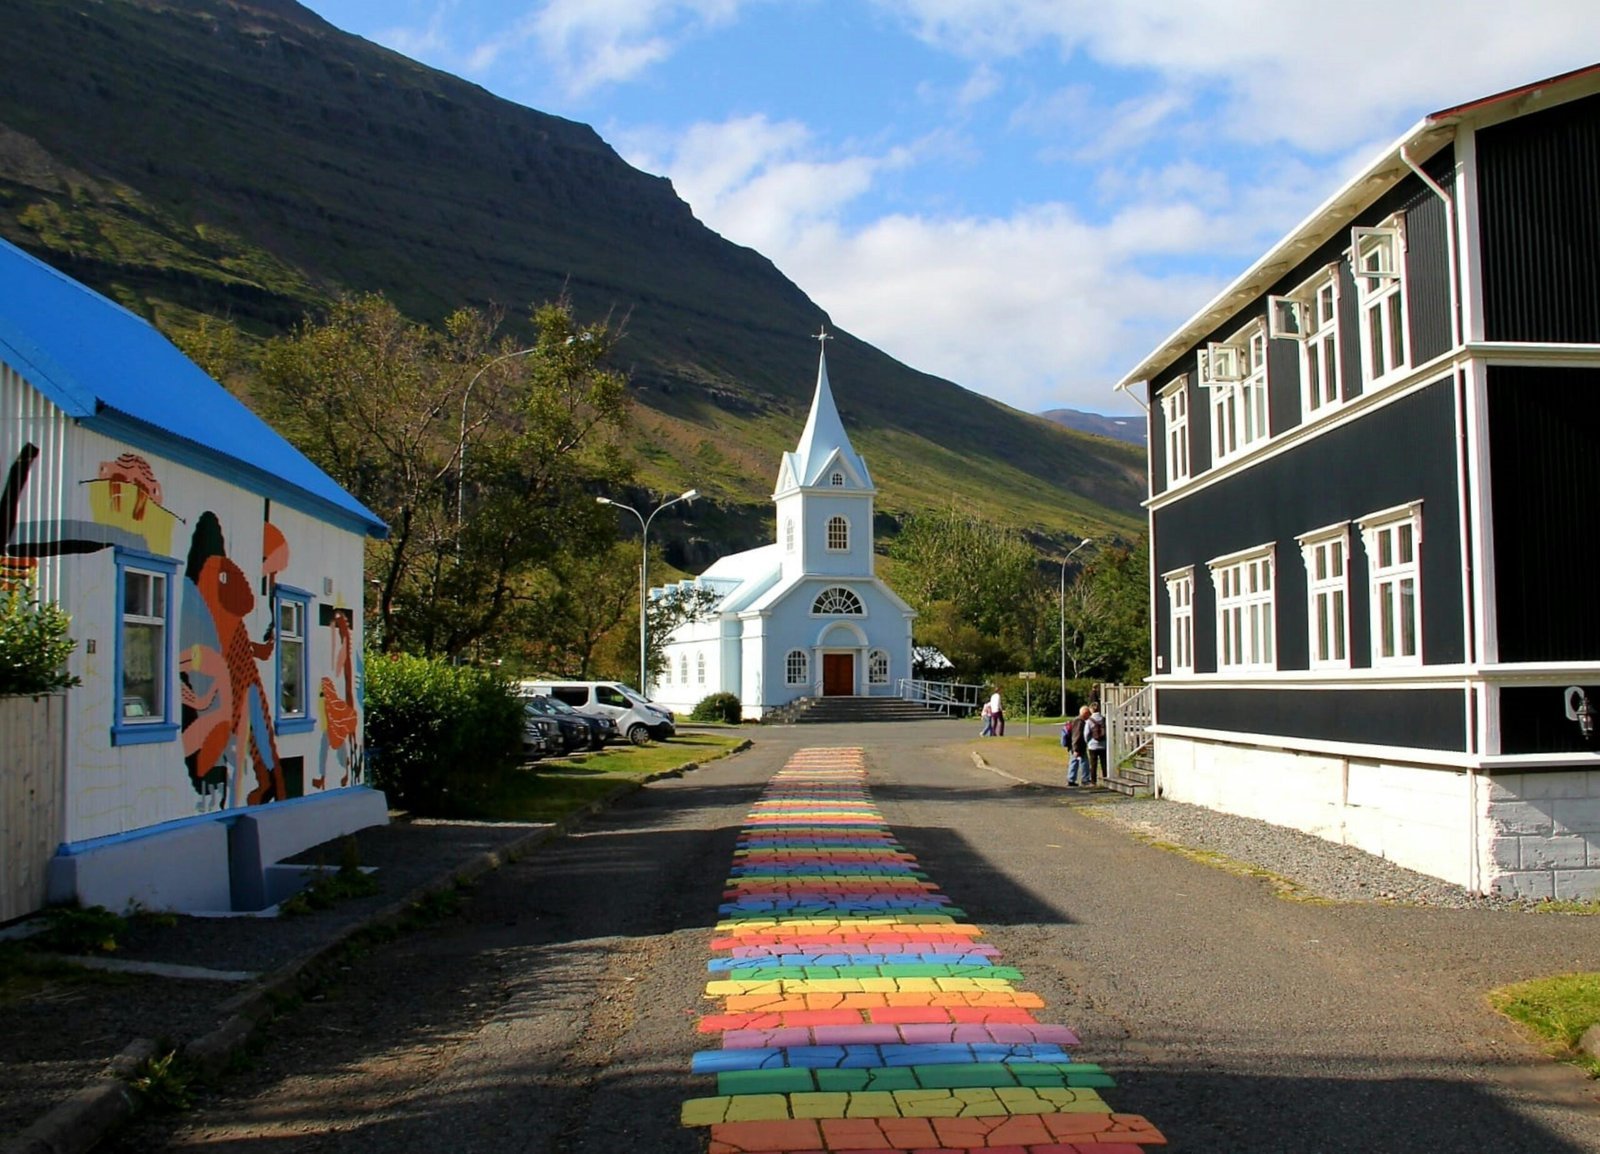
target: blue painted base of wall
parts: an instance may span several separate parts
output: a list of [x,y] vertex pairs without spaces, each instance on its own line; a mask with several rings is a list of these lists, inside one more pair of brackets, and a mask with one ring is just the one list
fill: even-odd
[[49,902],[103,907],[119,912],[132,907],[186,913],[246,912],[264,909],[286,896],[282,861],[316,845],[388,821],[388,805],[383,793],[366,787],[354,787],[312,797],[222,813],[207,820],[186,822],[62,847],[49,863]]

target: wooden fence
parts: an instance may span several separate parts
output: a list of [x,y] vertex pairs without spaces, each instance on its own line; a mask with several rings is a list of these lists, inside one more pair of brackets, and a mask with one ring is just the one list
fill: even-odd
[[0,697],[0,923],[35,912],[45,905],[48,863],[61,841],[65,785],[65,696],[58,694],[37,697]]

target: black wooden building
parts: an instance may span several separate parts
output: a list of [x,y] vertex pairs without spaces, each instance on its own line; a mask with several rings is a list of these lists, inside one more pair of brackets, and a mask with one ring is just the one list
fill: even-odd
[[1149,414],[1155,754],[1163,794],[1306,829],[1482,891],[1600,897],[1600,734],[1600,608],[1600,65],[1429,115],[1366,167],[1131,371],[1118,387],[1142,392]]

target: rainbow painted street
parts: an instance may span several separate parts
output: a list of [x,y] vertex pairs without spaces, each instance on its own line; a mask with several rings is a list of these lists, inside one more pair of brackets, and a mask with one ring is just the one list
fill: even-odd
[[1132,1154],[1166,1139],[1142,1116],[1115,1113],[1100,1093],[1115,1084],[1098,1066],[1073,1060],[1078,1039],[1071,1029],[1039,1020],[1042,999],[1018,988],[1022,979],[897,843],[868,795],[861,749],[802,749],[774,778],[747,818],[717,925],[705,994],[721,1005],[699,1021],[699,1032],[721,1043],[694,1054],[693,1073],[715,1078],[715,1093],[684,1102],[683,1125],[708,1128],[710,1154],[808,1154],[825,1151],[932,1154],[976,1150],[1029,1154]]

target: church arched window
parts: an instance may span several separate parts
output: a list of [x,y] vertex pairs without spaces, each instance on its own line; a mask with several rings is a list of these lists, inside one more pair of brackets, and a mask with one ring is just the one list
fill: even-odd
[[864,615],[864,607],[859,597],[850,589],[842,587],[828,587],[818,596],[812,607],[813,614],[822,615]]
[[793,553],[795,548],[795,533],[794,522],[792,518],[788,518],[785,522],[785,544],[786,552]]
[[831,485],[835,487],[842,487],[845,482],[844,473],[836,471],[831,475]]
[[827,523],[827,548],[831,551],[846,551],[849,546],[849,528],[847,519],[842,516],[833,516]]
[[704,652],[697,653],[697,680],[699,685],[704,685],[706,681],[706,661]]
[[679,672],[679,679],[680,683],[686,685],[689,683],[688,664],[687,654],[680,655]]
[[808,658],[805,651],[796,649],[789,652],[786,658],[786,682],[790,685],[801,685],[806,683],[808,679]]
[[872,651],[869,657],[868,668],[868,684],[879,685],[889,684],[889,658],[887,653],[880,649]]

